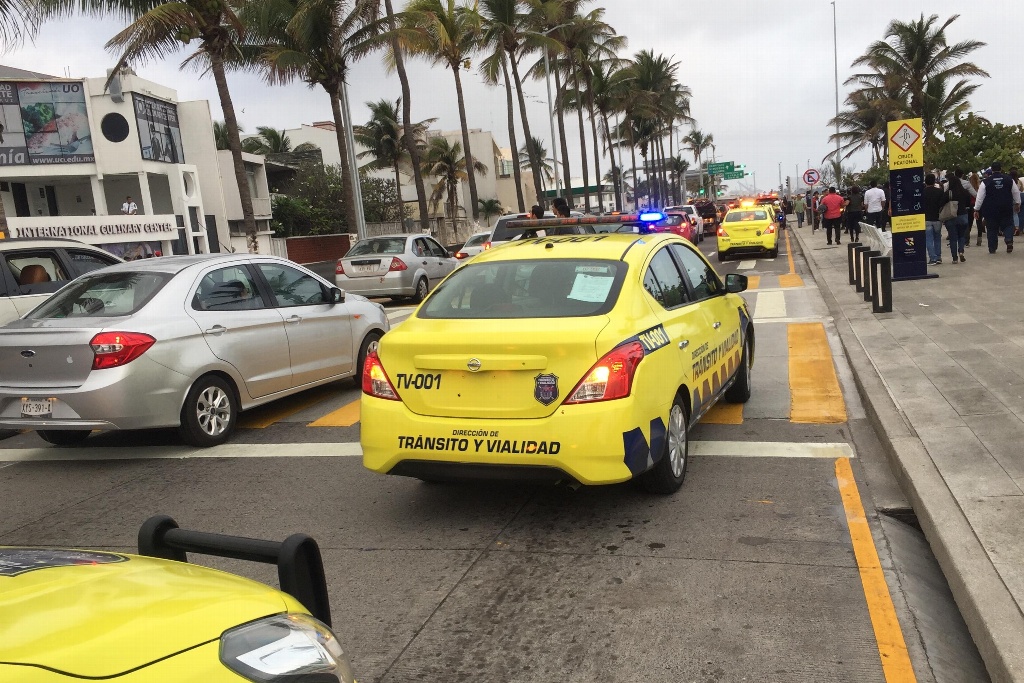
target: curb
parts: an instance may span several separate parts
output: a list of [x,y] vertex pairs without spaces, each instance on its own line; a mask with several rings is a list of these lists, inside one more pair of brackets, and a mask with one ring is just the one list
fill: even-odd
[[1024,682],[1024,616],[994,566],[914,428],[895,403],[818,266],[803,237],[796,233],[803,256],[833,317],[842,345],[847,356],[870,423],[876,431],[897,482],[911,503],[926,538],[945,576],[957,604],[994,683]]

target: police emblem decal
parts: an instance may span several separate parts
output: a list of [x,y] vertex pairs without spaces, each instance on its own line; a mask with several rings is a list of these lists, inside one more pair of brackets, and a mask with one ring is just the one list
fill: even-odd
[[559,392],[558,387],[558,379],[556,375],[550,374],[538,374],[535,379],[535,389],[534,396],[538,402],[544,405],[549,405],[555,401],[558,397]]

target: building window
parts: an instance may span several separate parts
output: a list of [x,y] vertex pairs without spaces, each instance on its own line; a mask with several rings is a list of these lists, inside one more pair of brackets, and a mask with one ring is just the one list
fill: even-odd
[[513,160],[504,159],[500,159],[500,177],[507,178],[512,176],[514,172]]

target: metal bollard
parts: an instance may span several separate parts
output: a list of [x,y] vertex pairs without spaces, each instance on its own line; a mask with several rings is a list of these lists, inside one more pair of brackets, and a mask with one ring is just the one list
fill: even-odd
[[848,262],[849,284],[854,285],[856,281],[855,268],[854,249],[862,245],[862,242],[853,242],[847,244],[848,250]]
[[872,306],[873,313],[885,313],[892,312],[892,266],[890,257],[877,256],[870,259]]
[[862,265],[861,254],[871,250],[870,247],[864,246],[859,246],[854,248],[854,263],[855,273],[854,284],[857,292],[863,292],[864,286],[863,282],[865,273],[862,272]]
[[870,258],[879,257],[882,253],[877,250],[870,250],[865,252],[861,252],[861,262],[862,282],[864,297],[864,301],[868,302],[872,301],[871,288]]

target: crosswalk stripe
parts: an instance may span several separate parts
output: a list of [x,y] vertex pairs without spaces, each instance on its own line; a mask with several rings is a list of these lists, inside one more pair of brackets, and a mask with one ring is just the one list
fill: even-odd
[[394,321],[400,318],[408,317],[410,315],[415,311],[416,307],[412,306],[413,307],[406,307],[391,309],[387,310],[387,316],[390,321]]
[[[202,459],[214,458],[243,459],[315,457],[361,457],[362,451],[359,442],[333,442],[326,443],[253,444],[231,443],[206,449],[199,449],[183,446],[150,447],[140,451],[137,447],[110,448],[104,447],[0,449],[0,462],[41,462],[64,461]],[[713,441],[692,440],[689,445],[689,455],[701,457],[728,457],[747,458],[762,457],[785,458],[853,458],[854,454],[851,446],[843,443]]]
[[847,422],[847,416],[845,405],[823,323],[789,324],[788,329],[789,378],[791,398],[791,408],[790,421],[797,423],[829,424]]
[[759,324],[794,324],[815,323],[820,324],[833,321],[832,316],[810,316],[806,317],[792,317],[759,319],[756,316],[753,322]]
[[349,427],[354,425],[360,421],[360,400],[357,399],[336,410],[321,417],[308,425],[311,427]]
[[755,260],[743,260],[738,263],[737,268],[739,270],[746,270],[755,268],[757,261]]
[[758,292],[754,312],[754,319],[778,318],[782,318],[786,317],[787,313],[785,294],[781,291],[775,291],[771,292]]

